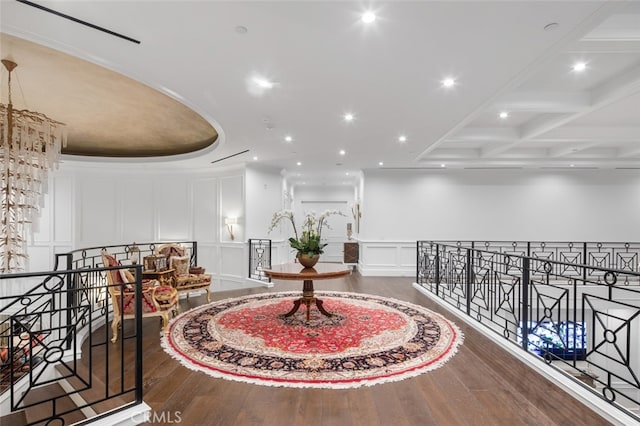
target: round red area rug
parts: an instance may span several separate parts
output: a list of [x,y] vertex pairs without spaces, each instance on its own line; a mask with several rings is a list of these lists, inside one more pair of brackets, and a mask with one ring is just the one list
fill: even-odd
[[405,379],[439,367],[454,355],[462,341],[462,335],[456,325],[426,308],[406,302],[372,295],[341,292],[319,292],[315,295],[324,301],[324,307],[332,316],[324,316],[312,305],[310,320],[306,322],[306,309],[304,305],[293,316],[286,318],[282,315],[290,310],[294,300],[300,297],[301,292],[284,292],[253,295],[219,301],[193,309],[178,316],[169,324],[169,331],[162,341],[163,349],[187,367],[221,378],[257,384],[276,386],[330,388],[349,388]]

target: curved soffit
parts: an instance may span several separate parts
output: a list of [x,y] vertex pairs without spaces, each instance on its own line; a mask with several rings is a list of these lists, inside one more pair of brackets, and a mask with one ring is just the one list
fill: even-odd
[[[72,155],[114,157],[144,157],[167,156],[194,152],[210,146],[217,141],[218,133],[211,124],[191,109],[172,98],[137,81],[92,63],[55,50],[0,32],[0,49],[3,58],[11,59],[19,65],[12,74],[12,102],[15,108],[40,112],[67,125],[68,144],[61,152]],[[7,104],[7,72],[2,66],[2,80],[1,101]]]

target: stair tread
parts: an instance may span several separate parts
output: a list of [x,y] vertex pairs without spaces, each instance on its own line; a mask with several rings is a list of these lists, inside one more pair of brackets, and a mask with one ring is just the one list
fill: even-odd
[[71,424],[85,419],[85,416],[79,410],[75,410],[76,405],[66,394],[66,393],[58,383],[54,383],[46,385],[35,387],[29,390],[24,399],[24,404],[27,405],[34,403],[35,405],[28,407],[24,410],[25,416],[28,423],[43,422],[43,424],[50,419],[52,412],[52,403],[50,399],[56,397],[61,397],[56,400],[56,412],[63,412],[70,410],[74,410],[68,413],[60,416],[65,420],[65,424]]

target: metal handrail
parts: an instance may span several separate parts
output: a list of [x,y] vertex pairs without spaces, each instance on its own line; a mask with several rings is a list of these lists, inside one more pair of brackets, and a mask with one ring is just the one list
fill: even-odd
[[[74,412],[83,412],[109,400],[119,401],[109,414],[121,411],[142,403],[142,266],[134,266],[136,271],[135,294],[135,327],[127,332],[126,341],[134,340],[134,361],[130,364],[125,363],[124,336],[118,347],[109,341],[109,327],[101,327],[110,320],[111,301],[105,276],[106,271],[133,267],[129,266],[87,268],[35,273],[6,274],[0,276],[0,286],[14,288],[13,294],[0,295],[0,340],[7,343],[10,362],[2,365],[0,376],[4,379],[4,391],[10,393],[3,403],[3,414],[38,407],[30,416],[30,425],[50,420],[65,423],[64,416]],[[49,397],[35,397],[30,390],[47,386],[55,386],[63,382],[76,384],[75,390],[61,395],[55,392]],[[67,409],[60,401],[72,394],[81,394],[86,402]],[[105,365],[99,370],[94,369],[96,356]],[[92,389],[91,400],[86,394],[87,389]],[[93,420],[106,415],[99,413]],[[22,288],[24,283],[31,286],[26,289]],[[124,284],[118,284],[120,292]]]
[[[636,413],[640,405],[640,368],[634,360],[640,357],[640,343],[632,332],[640,327],[640,272],[585,263],[574,263],[538,257],[529,243],[525,245],[528,255],[478,248],[478,241],[467,245],[436,241],[417,241],[416,282],[425,289],[516,345],[580,383],[584,387],[626,414],[640,420]],[[629,250],[631,244],[614,245]],[[601,243],[598,249],[613,249]]]

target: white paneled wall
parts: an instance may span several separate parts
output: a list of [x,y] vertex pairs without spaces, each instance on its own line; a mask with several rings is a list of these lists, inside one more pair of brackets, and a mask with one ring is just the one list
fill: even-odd
[[360,270],[364,275],[415,275],[415,242],[420,239],[465,240],[591,241],[640,241],[640,170],[439,170],[412,171],[388,170],[365,171],[364,177],[361,232],[359,236],[361,253]]
[[69,251],[73,245],[73,224],[75,220],[75,214],[72,196],[74,185],[73,179],[68,176],[55,175],[50,178],[48,191],[43,200],[44,204],[39,219],[33,227],[32,242],[28,249],[30,255],[27,266],[28,271],[44,271],[51,270],[55,253]]
[[161,241],[166,241],[186,239],[191,235],[190,228],[191,220],[184,220],[190,218],[192,209],[189,194],[190,179],[186,176],[168,176],[160,180],[154,182],[153,187],[155,203],[154,204],[158,222],[157,235],[157,239]]
[[416,242],[412,241],[375,241],[359,240],[360,256],[359,269],[362,275],[367,276],[414,276],[416,273]]
[[221,215],[220,219],[221,241],[231,241],[230,235],[225,224],[225,218],[236,218],[237,224],[233,225],[233,230],[235,241],[242,241],[245,239],[243,222],[244,218],[244,175],[226,176],[219,179],[220,190],[219,188],[220,197]]
[[[362,211],[359,269],[364,275],[411,276],[415,275],[415,243],[417,239],[574,240],[640,241],[640,170],[576,171],[515,170],[483,171],[460,170],[407,171],[374,170],[365,172],[359,187],[297,187],[291,191],[294,210],[301,215],[304,205],[326,206],[340,202],[349,208],[361,200]],[[274,242],[273,263],[293,260],[287,241],[289,229],[266,234],[272,213],[287,205],[283,190],[288,186],[277,171],[255,166],[221,170],[187,170],[98,165],[94,167],[66,161],[61,170],[53,174],[38,228],[34,229],[28,266],[30,271],[52,269],[54,253],[82,247],[165,240],[196,240],[199,244],[199,264],[214,274],[215,290],[246,286],[248,251],[245,241],[249,238],[271,238]],[[335,230],[326,232],[333,246],[328,249],[330,260],[339,261],[339,247],[346,236],[344,220],[351,221],[349,217],[336,222]],[[231,242],[224,222],[224,217],[237,217],[239,224],[234,226],[235,240]]]
[[208,178],[194,181],[192,185],[192,197],[194,206],[193,211],[193,234],[203,241],[218,241],[218,202],[217,179]]
[[70,162],[53,177],[42,213],[42,218],[29,248],[30,260],[28,268],[32,271],[54,269],[54,252],[64,252],[79,248],[138,242],[193,240],[198,241],[198,263],[213,275],[212,291],[226,290],[256,285],[246,281],[248,253],[240,225],[236,241],[230,241],[224,223],[224,216],[244,217],[244,172],[243,168],[218,171],[163,170],[157,167],[143,168],[125,165],[108,167],[104,165],[89,167]]
[[151,241],[155,234],[156,224],[156,216],[153,211],[154,207],[154,192],[149,190],[140,190],[140,188],[153,188],[153,181],[149,179],[139,179],[132,185],[124,185],[119,187],[118,192],[121,212],[118,216],[122,218],[121,223],[121,231],[118,235],[125,236],[132,241]]

